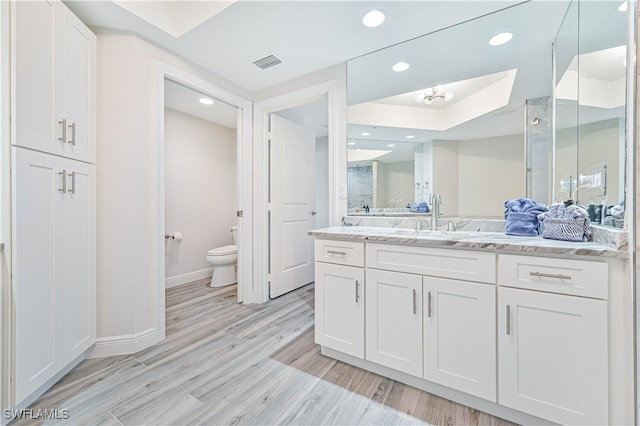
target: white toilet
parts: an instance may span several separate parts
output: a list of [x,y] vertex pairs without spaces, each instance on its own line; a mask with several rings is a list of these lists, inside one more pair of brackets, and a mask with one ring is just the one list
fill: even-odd
[[236,238],[237,226],[232,226],[231,231],[234,245],[228,245],[212,249],[208,251],[206,259],[213,267],[213,273],[210,285],[212,287],[220,287],[229,285],[237,282],[236,272],[237,268],[237,250],[238,250]]

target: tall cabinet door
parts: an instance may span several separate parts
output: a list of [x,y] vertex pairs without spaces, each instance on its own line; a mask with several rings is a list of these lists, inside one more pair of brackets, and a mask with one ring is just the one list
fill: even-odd
[[365,292],[366,302],[366,348],[365,355],[367,360],[416,376],[422,376],[422,277],[418,275],[369,269],[366,272]]
[[315,267],[315,310],[316,316],[315,339],[316,343],[362,359],[364,358],[365,309],[364,304],[364,272],[363,268],[316,262]]
[[17,1],[12,3],[12,69],[14,113],[12,118],[14,121],[13,144],[62,155],[66,145],[63,139],[63,115],[64,104],[63,97],[64,83],[62,77],[64,66],[64,5],[58,0],[51,1]]
[[506,406],[562,424],[608,424],[608,378],[607,333],[607,301],[507,288],[499,288],[498,322],[499,342],[499,403]]
[[66,365],[95,343],[96,330],[95,313],[96,296],[95,291],[95,240],[92,236],[95,232],[95,166],[77,161],[65,160],[66,190],[63,213],[64,225],[63,243],[65,256],[61,259],[61,263],[56,271],[56,279],[64,285],[63,313],[64,359]]
[[65,8],[65,23],[64,30],[65,52],[64,85],[64,116],[66,120],[66,130],[67,142],[64,146],[66,156],[84,161],[95,162],[95,138],[93,134],[95,126],[93,114],[95,110],[91,102],[94,98],[91,90],[95,91],[95,68],[90,65],[95,62],[96,51],[95,47],[96,41],[95,35],[72,13]]
[[495,325],[495,285],[490,285],[430,277],[423,277],[424,287],[424,378],[431,381],[495,402],[496,398],[496,348]]
[[65,234],[60,219],[64,194],[60,190],[63,184],[63,158],[15,147],[12,151],[13,157],[12,203],[13,211],[13,297],[15,317],[15,383],[16,401],[21,401],[55,375],[63,366],[63,348],[60,330],[62,309],[58,301],[63,299],[62,283],[55,279],[56,264],[64,254],[64,248],[56,237]]

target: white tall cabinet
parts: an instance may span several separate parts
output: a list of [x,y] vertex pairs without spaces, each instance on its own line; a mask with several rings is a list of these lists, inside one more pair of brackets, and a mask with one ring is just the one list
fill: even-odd
[[33,396],[94,344],[96,337],[96,314],[95,227],[96,214],[95,171],[95,35],[59,1],[39,0],[30,2],[17,1],[11,3],[12,131],[12,237],[13,259],[12,269],[13,389],[12,405],[17,405]]

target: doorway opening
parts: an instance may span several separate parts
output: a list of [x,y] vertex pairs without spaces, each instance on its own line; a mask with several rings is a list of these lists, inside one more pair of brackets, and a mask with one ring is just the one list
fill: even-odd
[[313,238],[307,235],[308,230],[329,226],[329,212],[328,97],[324,96],[293,107],[271,112],[269,116],[268,163],[268,256],[269,298],[273,299],[310,283],[314,282],[314,251]]

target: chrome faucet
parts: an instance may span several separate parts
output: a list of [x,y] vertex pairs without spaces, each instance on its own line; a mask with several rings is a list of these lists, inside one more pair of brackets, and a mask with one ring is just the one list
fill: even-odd
[[442,202],[441,195],[434,193],[430,195],[430,202],[432,206],[432,215],[431,220],[432,218],[431,229],[436,230],[438,226],[438,217],[440,214],[440,210]]

